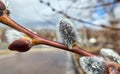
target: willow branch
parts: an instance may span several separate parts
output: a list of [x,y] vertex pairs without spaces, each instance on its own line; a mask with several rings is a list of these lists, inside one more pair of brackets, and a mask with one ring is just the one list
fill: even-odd
[[17,30],[29,36],[33,39],[32,41],[33,45],[43,44],[51,46],[62,49],[68,51],[73,52],[80,55],[85,56],[90,56],[95,55],[91,53],[82,49],[83,48],[76,48],[70,49],[64,45],[60,43],[53,41],[43,38],[32,32],[22,26],[18,24],[10,18],[8,18],[10,17],[5,14],[3,14],[0,18],[0,22],[4,24]]

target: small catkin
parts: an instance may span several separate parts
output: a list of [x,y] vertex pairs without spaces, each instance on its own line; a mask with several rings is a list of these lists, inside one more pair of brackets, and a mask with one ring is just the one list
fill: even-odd
[[12,29],[7,29],[5,35],[7,37],[7,41],[10,43],[11,43],[15,40],[20,39],[18,38],[22,38],[26,35],[16,30]]
[[69,19],[64,18],[62,19],[61,19],[57,25],[57,31],[58,41],[62,43],[70,48],[72,48],[73,45],[77,42],[78,38],[77,32],[76,29],[73,24]]
[[87,73],[85,74],[106,74],[107,70],[105,62],[103,58],[101,57],[93,56],[95,57],[81,57],[79,61],[82,69]]
[[105,58],[111,60],[109,61],[113,61],[119,64],[120,64],[120,58],[119,54],[112,50],[113,49],[102,48],[100,51],[101,56]]
[[[5,35],[7,39],[8,42],[11,43],[16,40],[21,38],[30,39],[32,39],[30,37],[25,34],[14,29],[7,29]],[[32,29],[27,29],[30,31],[37,34],[37,33],[31,30]]]

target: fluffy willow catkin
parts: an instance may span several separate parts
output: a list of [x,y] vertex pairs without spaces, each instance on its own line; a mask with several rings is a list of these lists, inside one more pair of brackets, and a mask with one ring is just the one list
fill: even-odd
[[75,27],[75,25],[73,25],[73,24],[70,20],[66,18],[62,18],[62,20],[61,18],[57,25],[56,32],[57,30],[56,34],[57,32],[57,37],[59,42],[62,43],[67,46],[71,49],[74,44],[80,41],[77,31]]
[[[5,35],[7,39],[7,42],[11,43],[16,40],[21,38],[30,39],[30,37],[25,34],[14,29],[7,29]],[[33,33],[37,33],[35,32],[30,29],[27,29],[33,32]]]
[[7,29],[5,35],[7,39],[8,42],[11,43],[16,40],[20,38],[22,38],[26,35],[25,34],[13,29]]
[[82,69],[85,70],[83,71],[87,73],[85,74],[106,74],[107,72],[107,70],[105,62],[103,58],[101,57],[93,56],[95,57],[81,57],[79,61],[80,64]]
[[111,60],[109,61],[113,61],[120,64],[120,58],[119,54],[114,51],[111,49],[102,48],[100,51],[101,56],[105,58]]

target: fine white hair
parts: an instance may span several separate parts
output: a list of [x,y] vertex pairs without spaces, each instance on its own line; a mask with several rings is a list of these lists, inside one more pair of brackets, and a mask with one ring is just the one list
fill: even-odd
[[13,29],[7,29],[5,35],[7,37],[7,41],[10,43],[11,43],[15,40],[20,39],[18,38],[22,38],[26,35],[25,34]]
[[67,46],[71,48],[73,44],[73,43],[78,42],[79,42],[78,39],[79,41],[79,36],[75,27],[72,22],[68,19],[67,18],[64,18],[60,19],[57,25],[56,31],[58,40],[61,44],[62,43]]
[[100,51],[101,56],[112,61],[116,62],[120,64],[120,58],[119,54],[112,50],[113,49],[102,48]]
[[95,56],[93,57],[81,57],[79,60],[80,65],[82,69],[87,73],[85,74],[106,74],[106,65],[104,59],[105,58]]

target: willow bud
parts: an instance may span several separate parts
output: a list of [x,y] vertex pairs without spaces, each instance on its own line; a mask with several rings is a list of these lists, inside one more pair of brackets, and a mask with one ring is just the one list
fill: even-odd
[[119,54],[111,49],[103,48],[100,50],[100,53],[102,57],[111,61],[113,61],[119,64],[120,64],[120,58]]
[[72,48],[74,44],[78,42],[78,34],[76,30],[76,29],[73,24],[69,19],[65,18],[63,19],[62,19],[58,22],[57,26],[57,30],[55,31],[57,31],[58,41],[62,43],[67,46],[67,47],[71,49]]
[[1,1],[0,2],[0,16],[4,15],[3,14],[3,12],[6,8],[5,4]]
[[104,59],[101,57],[93,56],[95,57],[81,57],[79,62],[80,62],[81,67],[86,73],[87,74],[106,74],[107,71],[106,68],[107,70],[106,65]]
[[10,46],[8,48],[13,51],[26,52],[26,51],[30,50],[30,49],[32,46],[31,42],[28,40],[23,39],[20,39],[16,40],[10,44]]

